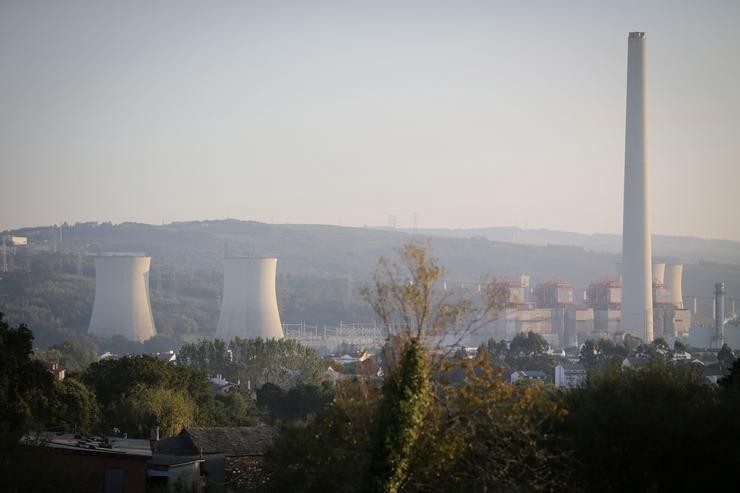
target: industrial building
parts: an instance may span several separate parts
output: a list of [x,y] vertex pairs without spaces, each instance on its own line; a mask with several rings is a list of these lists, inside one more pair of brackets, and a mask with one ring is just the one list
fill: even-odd
[[88,333],[102,337],[123,336],[130,340],[142,342],[156,335],[149,294],[149,274],[151,258],[138,253],[107,253],[95,258],[95,298]]
[[246,338],[280,338],[284,336],[278,308],[276,290],[276,278],[277,258],[265,258],[246,257],[242,258],[227,258],[223,260],[224,278],[224,286],[221,311],[215,336],[228,341],[235,337]]

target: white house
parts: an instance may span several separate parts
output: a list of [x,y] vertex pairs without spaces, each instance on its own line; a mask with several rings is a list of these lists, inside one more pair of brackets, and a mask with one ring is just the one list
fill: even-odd
[[575,388],[583,384],[586,379],[586,369],[581,363],[563,362],[555,367],[555,386],[558,387]]

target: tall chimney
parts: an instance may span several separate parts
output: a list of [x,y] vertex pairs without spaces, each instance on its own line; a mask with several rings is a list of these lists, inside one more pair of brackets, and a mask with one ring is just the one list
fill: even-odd
[[725,299],[725,287],[723,282],[719,282],[715,284],[715,336],[717,343],[717,347],[720,349],[724,341],[724,327]]
[[622,326],[622,330],[637,335],[647,342],[651,342],[653,338],[651,239],[649,200],[649,192],[646,127],[646,92],[645,73],[646,55],[646,35],[641,32],[631,32],[628,39],[628,66],[627,89],[623,231]]

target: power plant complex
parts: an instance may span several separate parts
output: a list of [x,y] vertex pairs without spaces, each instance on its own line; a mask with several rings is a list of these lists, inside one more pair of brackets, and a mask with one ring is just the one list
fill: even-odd
[[[539,332],[553,347],[571,347],[593,338],[612,338],[632,334],[647,342],[657,338],[687,338],[701,347],[717,346],[727,339],[740,346],[740,330],[724,331],[724,285],[717,284],[715,296],[715,328],[699,327],[690,335],[692,312],[685,308],[682,287],[683,265],[674,261],[653,263],[651,245],[649,168],[646,129],[647,98],[646,93],[646,35],[641,32],[631,32],[628,37],[623,222],[621,277],[595,280],[588,287],[577,290],[564,280],[552,279],[530,287],[530,277],[525,275],[502,282],[508,290],[508,299],[492,324],[466,342],[474,344],[491,338],[509,340],[521,332]],[[156,335],[150,302],[148,281],[151,258],[138,254],[106,254],[95,259],[96,277],[95,299],[89,330],[91,334],[106,337],[121,335],[131,340],[144,341]],[[284,334],[277,303],[276,286],[277,257],[247,257],[223,259],[223,296],[215,336],[228,341],[234,338],[283,338]],[[370,327],[352,327],[360,336],[378,341]],[[305,324],[300,324],[298,337],[308,337]],[[318,326],[310,331],[316,339],[320,339]],[[296,337],[296,333],[289,330],[289,337]],[[696,314],[696,299],[692,311]]]

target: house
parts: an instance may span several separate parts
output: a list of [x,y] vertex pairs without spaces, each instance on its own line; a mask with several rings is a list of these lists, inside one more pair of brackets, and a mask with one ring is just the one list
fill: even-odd
[[511,374],[510,379],[511,383],[513,384],[517,382],[522,383],[532,383],[530,382],[539,383],[545,383],[547,376],[543,371],[535,370],[517,370]]
[[146,440],[128,439],[113,437],[104,437],[46,432],[26,434],[21,440],[21,451],[23,462],[27,461],[33,472],[22,478],[22,491],[32,491],[37,488],[36,483],[40,481],[47,487],[51,485],[58,491],[102,492],[107,493],[130,492],[145,492],[147,487],[147,463],[152,457],[150,442]]
[[729,372],[724,369],[717,363],[710,365],[706,365],[703,372],[706,383],[716,385],[720,379],[726,376]]
[[[202,469],[209,484],[221,485],[226,482],[244,484],[246,488],[253,488],[264,483],[264,477],[262,473],[262,462],[264,454],[273,441],[276,431],[273,427],[261,424],[256,426],[236,427],[186,428],[177,436],[164,439],[155,444],[155,453],[171,456],[202,456],[203,460]],[[238,469],[239,477],[233,476]]]
[[626,357],[623,361],[621,366],[622,370],[629,369],[635,370],[639,370],[643,368],[648,364],[650,360],[645,357]]
[[161,361],[169,363],[176,364],[177,356],[176,352],[172,350],[168,351],[155,353],[155,357]]
[[225,393],[234,388],[238,387],[238,385],[228,381],[220,374],[217,374],[216,376],[210,379],[212,385],[212,389],[217,393]]
[[148,488],[158,491],[170,491],[174,492],[185,491],[200,491],[202,486],[201,473],[201,464],[205,461],[198,455],[193,456],[179,455],[174,455],[155,453],[152,458],[148,463]]
[[567,361],[559,364],[555,367],[555,386],[558,387],[574,388],[578,387],[584,383],[587,375],[585,367],[580,363],[574,363]]
[[57,361],[49,361],[43,360],[41,361],[44,366],[56,379],[60,380],[64,380],[65,376],[66,370],[59,365]]

